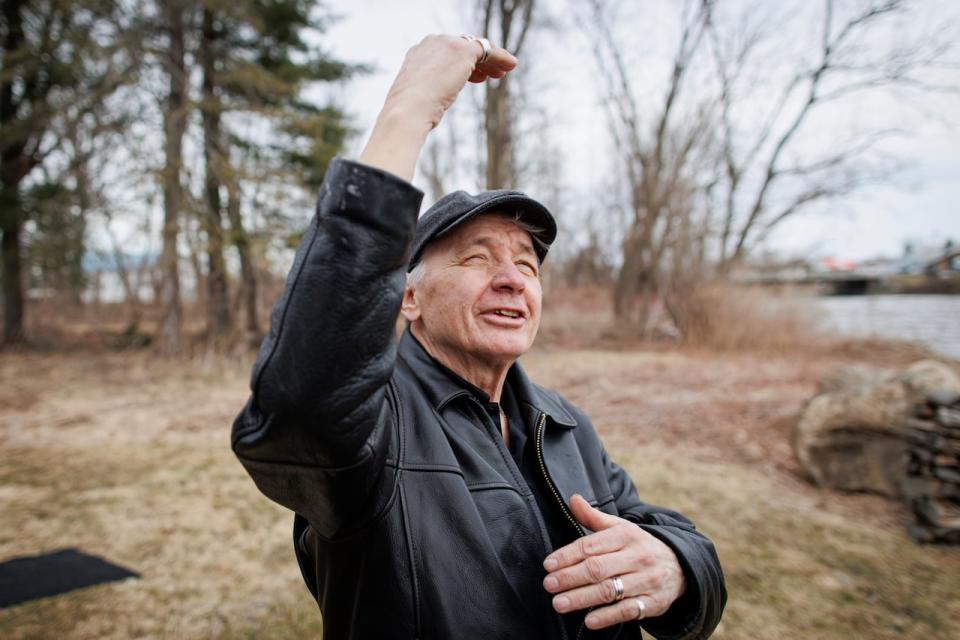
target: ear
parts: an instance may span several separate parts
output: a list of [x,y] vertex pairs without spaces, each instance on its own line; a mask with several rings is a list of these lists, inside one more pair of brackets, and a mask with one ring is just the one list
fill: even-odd
[[401,306],[401,313],[408,322],[412,323],[419,319],[421,314],[420,308],[415,296],[415,291],[413,287],[408,284],[405,288]]

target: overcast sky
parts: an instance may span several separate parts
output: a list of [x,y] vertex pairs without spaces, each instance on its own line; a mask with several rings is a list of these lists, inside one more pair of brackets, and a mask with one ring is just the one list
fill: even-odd
[[[886,150],[898,156],[905,168],[887,184],[870,186],[823,211],[795,219],[782,226],[767,244],[781,252],[861,259],[881,254],[898,255],[905,241],[941,244],[948,237],[960,242],[960,96],[940,94],[907,106],[885,98],[859,105],[844,116],[859,118],[881,113],[893,117],[909,134],[888,143]],[[343,17],[325,33],[322,45],[343,60],[372,64],[375,72],[352,81],[336,90],[335,99],[351,113],[362,134],[349,146],[348,156],[357,156],[406,50],[430,32],[459,33],[472,31],[469,22],[471,1],[413,0],[334,0],[326,4]],[[604,116],[598,98],[591,53],[583,36],[573,28],[537,36],[534,60],[520,58],[543,97],[555,130],[566,180],[575,188],[586,188],[612,167]],[[960,25],[960,3],[944,0],[923,0],[919,3],[929,20]],[[652,60],[670,53],[656,50],[657,42],[649,41],[635,53],[639,73],[646,55]],[[561,24],[570,18],[561,5],[556,17]],[[649,4],[670,9],[669,0],[650,0]],[[419,174],[414,182],[424,188]],[[465,90],[479,92],[476,86]]]

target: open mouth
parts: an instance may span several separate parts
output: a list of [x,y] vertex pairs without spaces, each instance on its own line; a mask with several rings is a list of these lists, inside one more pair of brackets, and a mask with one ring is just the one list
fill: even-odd
[[522,317],[522,313],[518,311],[505,309],[496,309],[493,313],[500,316],[511,318],[518,318]]

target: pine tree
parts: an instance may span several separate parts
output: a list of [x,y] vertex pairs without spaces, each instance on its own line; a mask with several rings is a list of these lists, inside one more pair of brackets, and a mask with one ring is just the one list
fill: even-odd
[[[242,155],[254,159],[260,175],[269,175],[275,185],[292,184],[310,188],[318,185],[332,157],[340,150],[349,131],[343,113],[335,107],[318,107],[302,99],[303,90],[312,82],[342,80],[362,68],[334,60],[306,40],[322,33],[326,26],[317,3],[300,0],[207,0],[204,4],[200,33],[199,58],[202,70],[202,109],[206,179],[206,222],[208,265],[208,325],[211,335],[223,334],[230,324],[223,254],[222,218],[225,209],[231,227],[230,240],[237,250],[240,261],[245,312],[244,331],[251,343],[259,340],[256,299],[256,280],[249,236],[240,213],[241,184],[244,178],[235,158]],[[230,127],[229,119],[257,122],[252,135],[243,135],[239,126]]]
[[[49,212],[44,198],[57,198],[61,207],[68,193],[62,184],[53,189],[36,178],[40,169],[53,158],[63,163],[64,139],[84,125],[85,118],[130,77],[130,60],[122,54],[118,5],[108,0],[4,0],[0,25],[2,44],[0,68],[0,230],[2,237],[3,296],[4,310],[3,343],[8,344],[24,340],[25,270],[24,229],[31,213]],[[58,221],[48,215],[38,222],[47,230]],[[66,218],[60,218],[64,232],[71,231]]]

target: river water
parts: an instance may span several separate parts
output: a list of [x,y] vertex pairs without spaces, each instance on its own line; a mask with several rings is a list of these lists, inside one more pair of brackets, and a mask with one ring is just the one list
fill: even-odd
[[817,312],[822,329],[838,334],[861,337],[897,338],[922,343],[943,354],[955,358],[960,358],[960,295],[866,295],[862,296],[836,296],[812,298],[808,299]]

